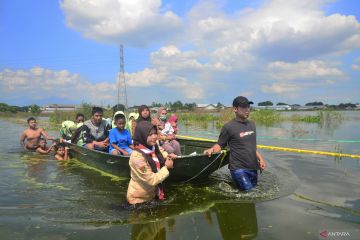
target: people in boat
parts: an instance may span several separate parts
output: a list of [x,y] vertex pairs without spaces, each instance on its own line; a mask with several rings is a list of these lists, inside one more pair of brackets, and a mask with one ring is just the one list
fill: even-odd
[[130,156],[129,164],[131,171],[131,177],[127,192],[127,199],[128,203],[133,204],[148,202],[155,199],[162,200],[164,199],[164,191],[162,183],[169,175],[169,169],[173,168],[173,160],[177,156],[174,154],[168,154],[165,152],[161,152],[157,144],[157,128],[149,121],[139,121],[136,130],[134,137],[134,142],[136,142],[134,150]]
[[139,115],[135,122],[133,122],[132,129],[132,131],[133,137],[136,131],[136,127],[139,122],[143,121],[147,121],[151,122],[150,110],[148,106],[146,105],[140,105],[138,109],[138,113]]
[[61,142],[65,141],[70,142],[73,136],[77,129],[77,124],[75,122],[68,120],[67,120],[63,122],[62,123],[60,130],[60,142]]
[[152,120],[153,126],[154,124],[157,128],[159,133],[163,130],[167,121],[167,111],[165,107],[159,107],[156,115]]
[[75,121],[78,125],[78,123],[82,123],[85,121],[85,117],[84,114],[80,113],[77,113],[76,116]]
[[161,131],[160,138],[162,141],[162,145],[163,149],[169,153],[174,153],[179,156],[181,155],[181,151],[180,144],[176,139],[176,134],[178,129],[177,126],[177,116],[173,113],[169,118],[169,119],[166,123],[163,130]]
[[255,123],[249,120],[248,119],[250,112],[250,104],[254,104],[245,97],[239,96],[233,100],[233,110],[235,114],[235,119],[232,120],[224,125],[221,130],[217,143],[210,148],[204,151],[204,154],[210,155],[213,153],[219,152],[228,145],[230,151],[229,162],[228,166],[230,170],[232,178],[239,190],[248,191],[257,185],[258,175],[258,170],[264,170],[266,166],[264,159],[258,151],[256,145],[256,128]]
[[116,155],[122,155],[127,156],[131,154],[133,148],[132,141],[130,133],[126,128],[125,130],[126,120],[125,115],[121,114],[116,114],[114,120],[116,127],[110,130],[109,137],[110,146],[109,147],[109,153]]
[[82,130],[84,130],[84,135],[83,137],[85,142],[84,147],[100,151],[108,152],[109,141],[108,134],[109,136],[110,125],[108,125],[107,121],[103,119],[102,120],[103,113],[103,109],[99,107],[93,107],[92,112],[92,116],[90,120],[85,121],[83,127],[82,125]]
[[55,145],[55,152],[56,150],[55,158],[58,160],[67,160],[69,159],[68,152],[68,147],[67,147],[62,143],[58,143],[60,144]]
[[37,153],[44,154],[48,154],[53,148],[56,144],[54,141],[53,144],[49,147],[46,146],[47,143],[46,140],[47,139],[41,138],[39,142],[39,146],[36,150]]
[[133,136],[133,131],[132,133],[133,125],[137,124],[135,123],[139,115],[138,113],[132,112],[131,112],[128,117],[128,120],[126,125],[126,129],[130,132],[131,136]]
[[48,140],[54,140],[54,138],[49,136],[45,131],[43,128],[37,127],[37,123],[35,118],[30,116],[27,120],[28,126],[28,128],[24,130],[20,137],[20,144],[25,150],[34,151],[39,147],[39,143],[42,136],[43,137]]
[[113,114],[113,118],[111,124],[111,128],[116,128],[115,119],[116,116],[120,114],[123,115],[125,115],[123,111],[117,111]]
[[83,127],[84,123],[81,122],[76,125],[77,129],[74,134],[73,134],[71,139],[71,143],[75,144],[79,146],[84,146],[85,143],[84,136],[87,128]]

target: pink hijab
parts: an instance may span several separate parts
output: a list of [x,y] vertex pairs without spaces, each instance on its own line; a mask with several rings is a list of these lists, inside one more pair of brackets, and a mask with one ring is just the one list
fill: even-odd
[[[168,121],[171,125],[173,128],[175,133],[177,133],[178,129],[179,130],[176,123],[177,123],[177,119],[178,120],[176,115],[174,114],[173,114],[169,117]],[[174,123],[176,124],[173,124]]]

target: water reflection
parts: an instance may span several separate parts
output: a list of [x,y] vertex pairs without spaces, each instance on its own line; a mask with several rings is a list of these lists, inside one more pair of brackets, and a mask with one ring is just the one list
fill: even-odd
[[166,232],[164,224],[164,222],[160,221],[162,222],[152,222],[145,224],[135,224],[132,226],[131,237],[132,240],[158,240],[162,240],[166,239]]
[[195,236],[199,239],[223,239],[227,240],[238,239],[252,239],[256,237],[258,232],[257,219],[256,215],[255,204],[250,202],[218,202],[211,208],[203,213],[198,213],[196,218],[185,217],[185,221],[181,217],[171,218],[171,219],[132,225],[131,235],[131,239],[141,240],[144,239],[156,239],[161,240],[169,238],[170,239],[174,235],[184,239],[191,238]]
[[251,239],[256,237],[258,231],[257,224],[256,212],[254,203],[217,203],[212,210],[216,212],[217,219],[219,226],[223,239],[227,240],[236,239]]

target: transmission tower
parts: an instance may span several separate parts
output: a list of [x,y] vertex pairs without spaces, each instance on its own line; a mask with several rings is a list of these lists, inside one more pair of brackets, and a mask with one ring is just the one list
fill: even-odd
[[118,85],[118,89],[117,105],[122,104],[125,106],[125,110],[129,109],[128,108],[127,96],[126,85],[125,76],[124,63],[123,46],[121,43],[120,48],[120,71],[118,74],[117,81]]

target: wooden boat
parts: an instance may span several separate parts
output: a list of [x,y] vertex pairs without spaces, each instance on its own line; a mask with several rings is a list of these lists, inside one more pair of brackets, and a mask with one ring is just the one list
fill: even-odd
[[[213,141],[202,139],[198,139],[186,137],[178,138],[183,155],[174,160],[174,168],[170,170],[170,174],[166,181],[167,182],[175,182],[179,183],[192,182],[198,182],[206,180],[210,174],[228,163],[228,155],[226,151],[219,153],[213,154],[209,157],[203,154],[204,149],[211,147],[214,143]],[[81,162],[92,167],[100,170],[112,175],[129,178],[130,176],[129,157],[125,156],[118,156],[81,147],[70,143],[66,143],[71,150],[71,156]]]

